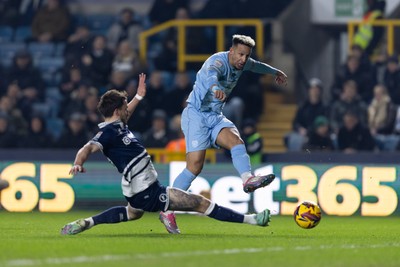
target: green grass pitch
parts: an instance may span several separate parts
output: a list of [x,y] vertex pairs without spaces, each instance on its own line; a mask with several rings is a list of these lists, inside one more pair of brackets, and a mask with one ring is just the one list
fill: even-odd
[[0,266],[148,266],[241,266],[364,266],[400,266],[400,234],[399,219],[395,217],[376,218],[356,217],[336,217],[324,216],[318,226],[313,229],[300,229],[290,216],[273,216],[271,226],[263,228],[256,226],[220,222],[203,216],[179,214],[177,218],[182,235],[171,235],[166,232],[163,226],[158,220],[157,214],[145,214],[141,220],[111,225],[101,225],[74,236],[60,236],[60,229],[64,224],[82,217],[87,217],[96,213],[91,212],[45,213],[34,212],[28,213],[11,213],[0,211]]

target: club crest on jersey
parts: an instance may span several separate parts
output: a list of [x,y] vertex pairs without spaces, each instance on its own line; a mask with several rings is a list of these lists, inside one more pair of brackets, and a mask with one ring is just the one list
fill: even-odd
[[166,202],[167,200],[167,195],[165,193],[161,193],[163,194],[160,194],[159,198],[160,202]]
[[128,136],[124,136],[122,139],[122,140],[125,145],[129,145],[132,141]]

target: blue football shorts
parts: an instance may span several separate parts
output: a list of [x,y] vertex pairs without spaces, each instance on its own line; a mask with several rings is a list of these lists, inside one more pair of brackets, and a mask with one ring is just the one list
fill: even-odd
[[211,147],[220,148],[216,143],[217,137],[220,132],[223,128],[237,128],[234,124],[222,114],[220,114],[213,112],[204,112],[196,110],[193,106],[188,105],[182,113],[181,122],[182,130],[185,136],[186,146],[186,153],[191,152],[197,151],[204,150]]
[[169,189],[158,182],[160,181],[156,181],[146,189],[143,191],[138,193],[131,197],[125,197],[126,199],[133,208],[142,210],[150,212],[165,211],[169,208]]

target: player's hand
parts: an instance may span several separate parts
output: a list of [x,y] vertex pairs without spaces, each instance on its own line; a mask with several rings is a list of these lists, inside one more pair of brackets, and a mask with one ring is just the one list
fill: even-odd
[[74,175],[78,173],[82,173],[86,172],[86,170],[83,166],[79,165],[73,165],[70,170],[69,173],[70,174]]
[[145,82],[146,78],[146,74],[142,73],[140,74],[139,75],[139,81],[137,90],[137,94],[142,97],[144,97],[146,94],[146,84]]
[[287,75],[283,72],[279,70],[278,70],[275,77],[275,82],[279,85],[281,85],[286,86],[287,84]]
[[226,94],[223,91],[218,89],[214,89],[213,91],[214,93],[214,97],[218,99],[223,102],[223,100],[224,102],[226,98]]

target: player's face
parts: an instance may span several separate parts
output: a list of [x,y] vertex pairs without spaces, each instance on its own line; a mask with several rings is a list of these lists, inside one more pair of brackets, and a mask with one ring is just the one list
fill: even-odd
[[249,47],[245,45],[241,44],[234,45],[236,46],[231,47],[229,54],[229,62],[235,69],[242,70],[247,61],[250,56],[252,49]]
[[119,110],[120,120],[125,124],[127,124],[128,120],[128,116],[127,101],[125,100],[123,105]]

